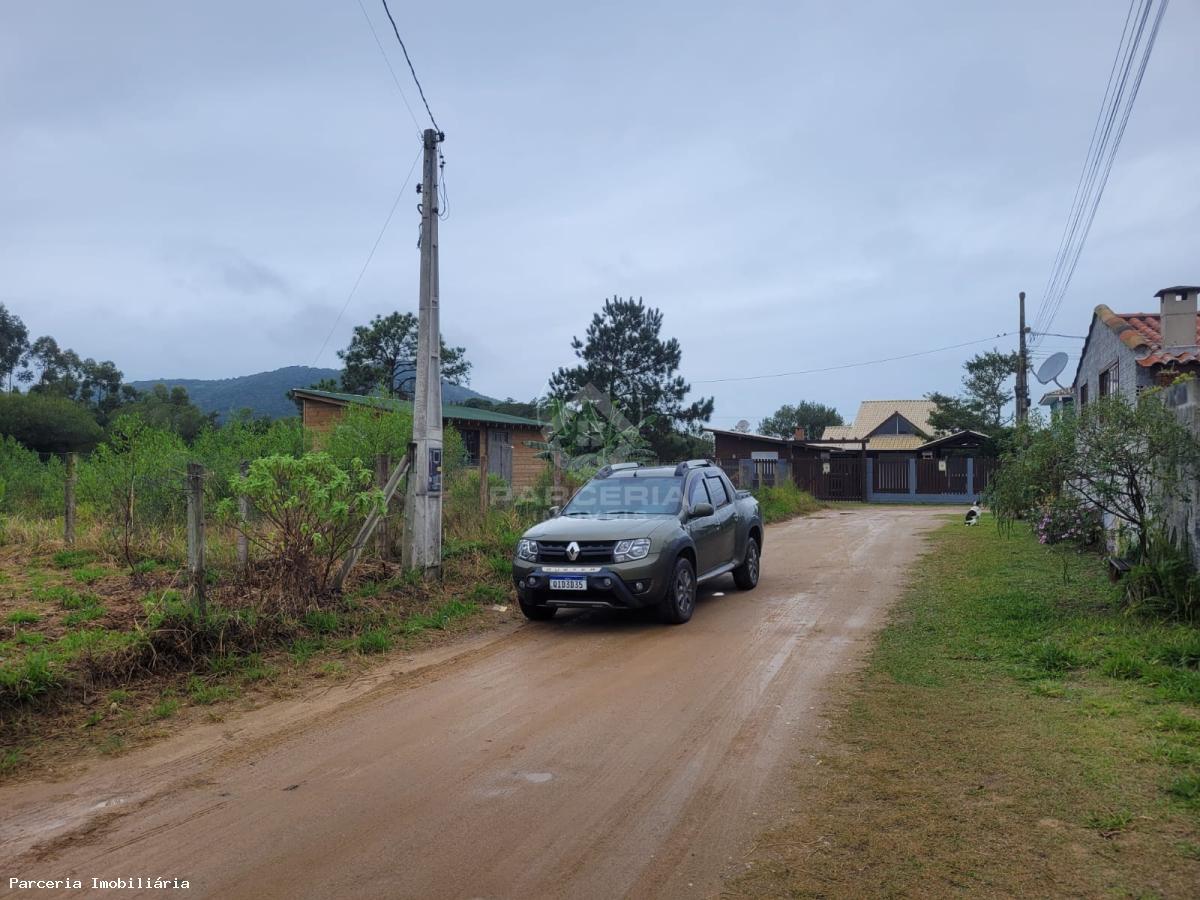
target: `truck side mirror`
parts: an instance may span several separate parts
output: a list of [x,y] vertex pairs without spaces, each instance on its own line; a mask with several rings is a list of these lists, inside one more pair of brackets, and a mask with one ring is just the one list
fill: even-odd
[[700,518],[714,515],[715,510],[712,504],[707,502],[701,502],[694,505],[690,514],[690,518]]
[[549,508],[548,513],[549,518],[553,518],[558,517],[561,511],[561,507],[556,505]]

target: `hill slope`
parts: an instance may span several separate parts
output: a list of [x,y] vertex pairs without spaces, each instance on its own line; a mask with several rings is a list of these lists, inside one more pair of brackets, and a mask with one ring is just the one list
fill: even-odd
[[[215,412],[222,416],[243,408],[250,408],[255,414],[278,418],[297,415],[296,407],[286,395],[291,388],[307,387],[323,379],[340,377],[340,370],[302,366],[290,366],[271,371],[224,379],[163,378],[130,382],[137,390],[148,390],[158,383],[169,387],[180,386],[186,389],[191,400],[204,412]],[[443,402],[448,403],[461,403],[467,399],[485,396],[468,388],[443,382]]]

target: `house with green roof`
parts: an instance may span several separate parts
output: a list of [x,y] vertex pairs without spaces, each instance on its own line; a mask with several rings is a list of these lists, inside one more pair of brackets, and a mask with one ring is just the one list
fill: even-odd
[[[539,459],[530,443],[544,440],[543,429],[546,425],[536,420],[494,411],[466,406],[443,404],[443,426],[457,429],[462,436],[469,466],[479,466],[481,458],[486,457],[489,474],[499,475],[515,489],[532,487],[547,465],[546,461]],[[345,416],[347,408],[354,404],[378,410],[383,414],[390,410],[412,411],[411,401],[334,392],[305,388],[295,388],[291,393],[301,410],[301,417],[305,430],[314,435],[330,430]]]

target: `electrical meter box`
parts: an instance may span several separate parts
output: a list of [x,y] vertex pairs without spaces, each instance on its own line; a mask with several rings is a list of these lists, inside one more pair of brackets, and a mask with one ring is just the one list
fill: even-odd
[[428,489],[429,493],[441,493],[442,487],[442,449],[431,447],[428,451]]

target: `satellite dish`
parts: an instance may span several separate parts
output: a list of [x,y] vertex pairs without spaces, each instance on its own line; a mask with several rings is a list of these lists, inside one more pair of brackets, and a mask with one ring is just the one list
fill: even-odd
[[1066,367],[1068,360],[1068,354],[1064,352],[1057,352],[1048,357],[1039,367],[1036,373],[1036,377],[1041,384],[1046,384],[1053,380],[1060,388],[1062,385],[1058,383],[1057,378]]
[[743,419],[738,421],[734,428],[735,431],[745,433],[749,431],[750,427],[749,421]]

